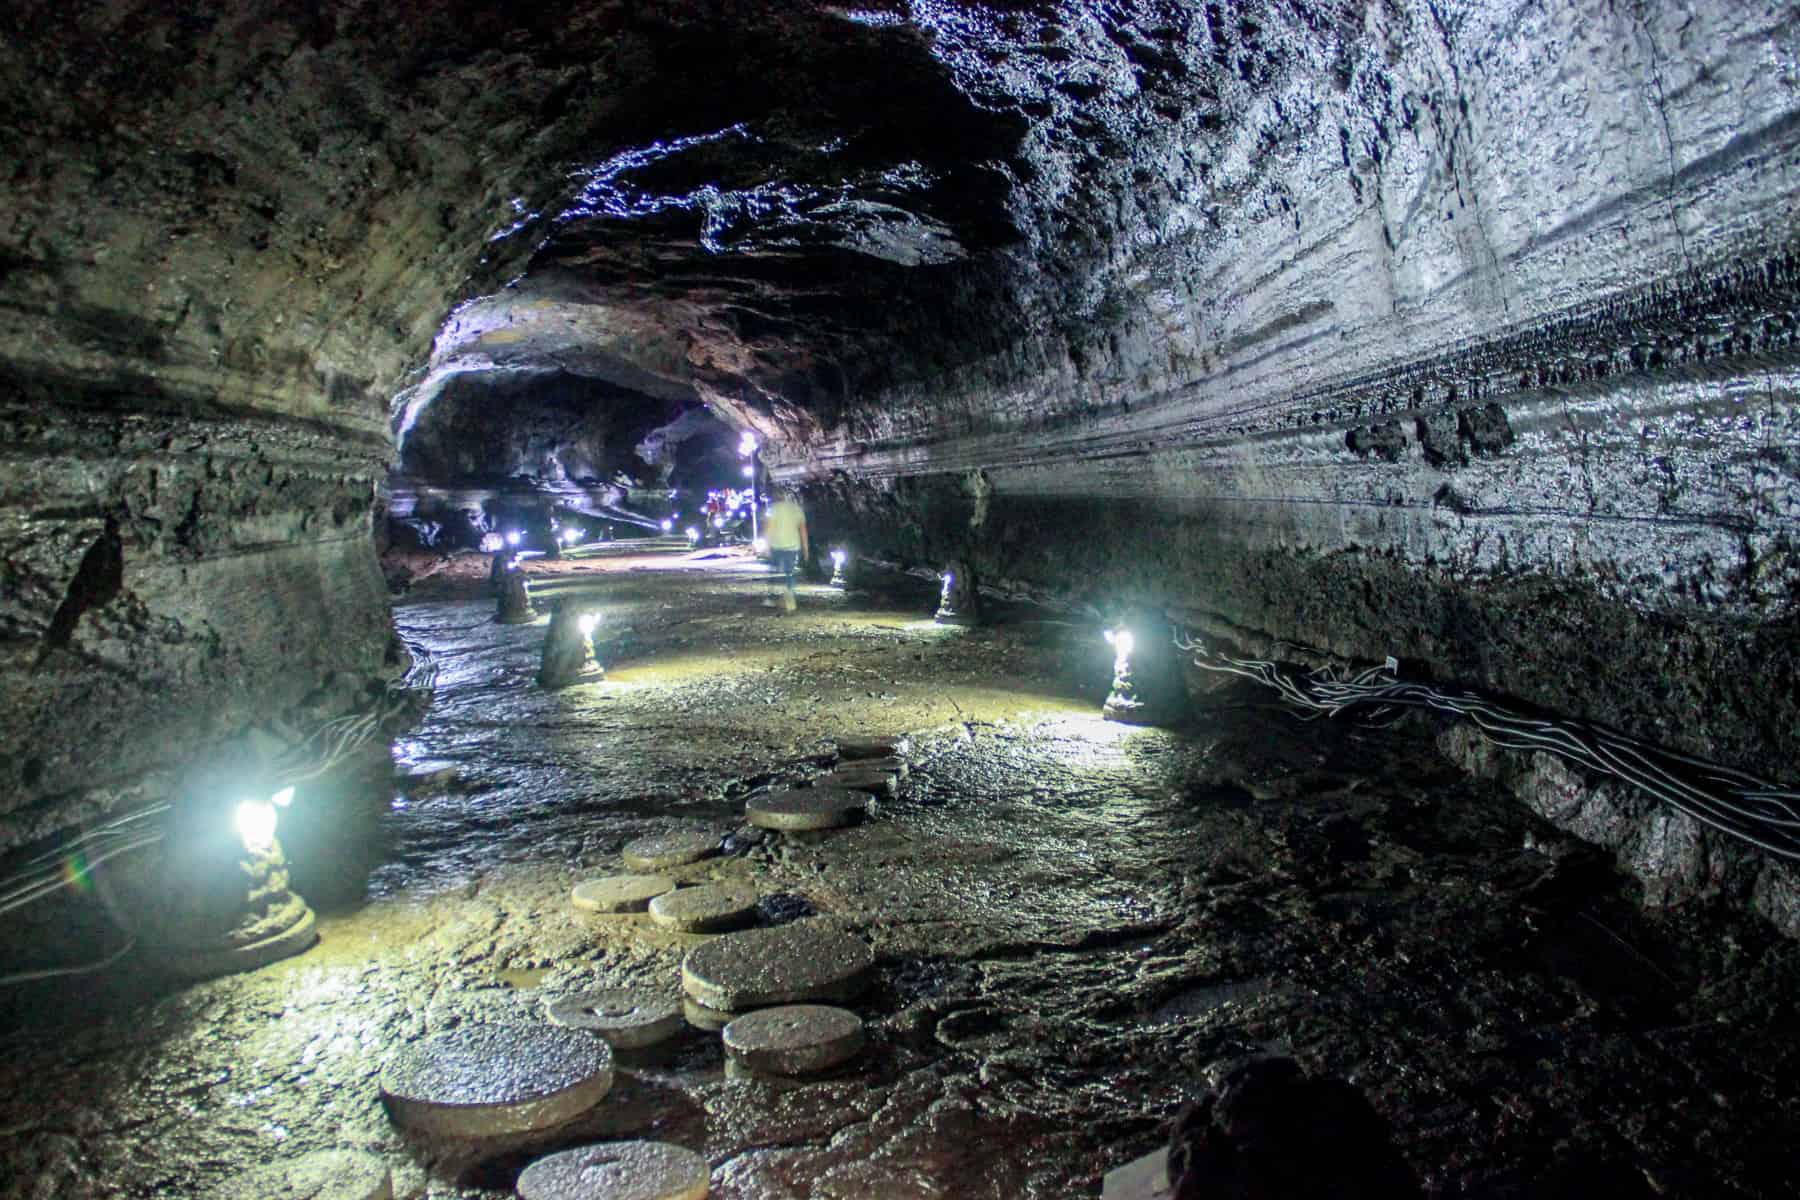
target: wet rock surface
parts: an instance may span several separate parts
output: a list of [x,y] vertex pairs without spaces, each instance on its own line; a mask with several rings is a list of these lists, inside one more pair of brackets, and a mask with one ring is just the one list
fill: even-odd
[[649,908],[651,918],[658,926],[683,932],[715,932],[744,926],[756,915],[758,897],[753,887],[742,883],[720,883],[671,891],[651,901]]
[[[597,1142],[653,1137],[695,1149],[713,1166],[713,1194],[738,1200],[919,1193],[1056,1198],[1096,1192],[1103,1172],[1166,1143],[1169,1121],[1247,1055],[1278,1054],[1354,1086],[1390,1127],[1396,1148],[1430,1194],[1530,1197],[1577,1173],[1698,1200],[1788,1196],[1800,1114],[1787,1081],[1800,1074],[1800,962],[1790,941],[1701,897],[1663,909],[1640,908],[1635,884],[1495,785],[1466,777],[1435,750],[1436,726],[1295,722],[1256,691],[1220,690],[1186,730],[1130,729],[1100,720],[1112,659],[1095,628],[1012,619],[970,631],[933,627],[931,593],[891,601],[806,588],[794,618],[756,608],[757,578],[668,568],[598,574],[614,671],[593,693],[537,689],[534,633],[493,624],[475,561],[469,577],[427,580],[399,619],[441,655],[441,689],[423,724],[395,746],[406,775],[455,766],[457,787],[383,795],[368,902],[321,913],[321,943],[297,959],[194,986],[156,984],[129,970],[0,992],[0,1195],[204,1196],[271,1157],[349,1146],[382,1158],[401,1197],[498,1200],[536,1157]],[[805,841],[783,836],[667,870],[687,883],[741,878],[766,895],[795,895],[870,948],[870,987],[855,1003],[869,1044],[837,1073],[793,1088],[724,1079],[719,1038],[685,1032],[652,1064],[621,1063],[606,1099],[558,1129],[467,1144],[397,1131],[378,1100],[383,1055],[436,1033],[479,1024],[542,1024],[542,996],[595,987],[675,988],[694,936],[578,915],[566,900],[580,877],[616,870],[622,844],[664,830],[730,826],[751,789],[813,776],[844,728],[914,735],[907,792],[872,822]]]
[[474,1024],[435,1035],[392,1052],[381,1071],[381,1095],[395,1121],[403,1127],[451,1137],[488,1137],[555,1127],[598,1102],[612,1085],[612,1055],[605,1045],[579,1031],[547,1025]]
[[519,1176],[518,1195],[524,1200],[702,1200],[708,1193],[710,1170],[706,1159],[686,1148],[661,1142],[637,1141],[606,1144],[561,1152],[534,1163]]
[[616,1050],[634,1050],[664,1042],[679,1031],[683,1020],[680,1005],[669,993],[640,988],[614,988],[584,991],[545,1001],[545,1014],[552,1023],[588,1030],[597,1034]]
[[667,876],[653,875],[614,875],[578,883],[571,891],[571,901],[577,909],[604,914],[645,911],[655,899],[675,889],[676,882]]
[[852,1058],[866,1042],[862,1019],[849,1010],[825,1005],[787,1005],[754,1012],[734,1019],[723,1031],[722,1039],[727,1055],[750,1069],[780,1075],[799,1075],[828,1070]]

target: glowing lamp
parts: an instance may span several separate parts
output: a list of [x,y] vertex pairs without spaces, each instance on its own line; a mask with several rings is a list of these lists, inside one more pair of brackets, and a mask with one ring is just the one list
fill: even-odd
[[754,478],[754,465],[746,464],[743,468],[743,474],[748,478]]
[[[1128,614],[1129,624],[1123,621],[1103,634],[1114,652],[1113,680],[1102,713],[1106,719],[1130,724],[1163,725],[1180,722],[1186,706],[1186,690],[1176,658],[1165,650],[1172,640],[1166,622],[1152,610],[1133,610]],[[1145,634],[1143,662],[1133,660],[1139,646],[1138,633]]]
[[844,564],[847,558],[846,551],[839,549],[835,549],[830,552],[831,560],[835,567],[841,568]]
[[759,556],[767,554],[769,550],[769,545],[766,539],[758,537],[753,542],[753,551]]
[[601,618],[601,614],[597,612],[587,612],[580,615],[577,622],[580,631],[583,637],[591,637]]
[[234,824],[246,850],[255,854],[265,854],[273,848],[277,817],[275,806],[265,801],[245,800],[239,803],[235,811]]
[[295,788],[291,786],[278,790],[271,798],[271,803],[277,807],[286,807],[291,804],[295,796]]
[[572,528],[562,531],[562,538],[565,544],[573,545],[580,540],[581,536],[580,532],[575,529]]
[[522,534],[518,531],[510,531],[505,535],[507,544],[511,546],[516,546],[520,544]]
[[696,543],[700,540],[701,534],[697,528],[690,526],[685,531],[688,540],[692,543]]
[[847,588],[847,580],[845,574],[845,565],[847,561],[847,553],[844,549],[838,548],[830,551],[830,558],[833,565],[833,573],[829,581],[829,586],[836,588]]
[[672,531],[673,527],[673,521],[670,519],[664,519],[661,523],[661,528],[663,532],[667,533]]

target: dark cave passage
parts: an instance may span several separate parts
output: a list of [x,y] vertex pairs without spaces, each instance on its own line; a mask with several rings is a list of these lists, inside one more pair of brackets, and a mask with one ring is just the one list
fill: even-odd
[[1800,3],[925,0],[410,5],[132,0],[96,7],[20,0],[0,16],[0,405],[7,431],[0,509],[0,1003],[8,1011],[0,1195],[159,1196],[539,1196],[559,1169],[726,1197],[1425,1195],[1768,1197],[1800,1194],[1791,1075],[1800,845]]

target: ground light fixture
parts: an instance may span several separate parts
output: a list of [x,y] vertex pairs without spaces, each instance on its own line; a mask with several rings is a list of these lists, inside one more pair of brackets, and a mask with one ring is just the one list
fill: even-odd
[[505,536],[507,544],[515,547],[519,545],[522,537],[521,533],[517,530],[508,532]]
[[673,519],[664,519],[659,525],[664,533],[670,533],[673,529]]
[[975,575],[966,562],[954,562],[947,565],[940,575],[941,587],[940,602],[933,619],[939,624],[970,626],[981,624],[980,600]]
[[294,788],[284,787],[270,795],[223,792],[214,804],[196,801],[194,813],[206,817],[165,842],[169,859],[155,897],[142,908],[142,936],[161,969],[189,978],[203,978],[252,969],[305,950],[317,940],[314,913],[289,887],[288,866],[277,838],[278,811],[293,804]]
[[752,544],[754,554],[759,557],[766,556],[769,552],[769,544],[766,539],[758,537],[754,539]]
[[829,582],[829,586],[841,589],[847,587],[845,568],[848,556],[847,551],[841,548],[835,548],[830,551],[830,558],[833,565],[833,572]]
[[593,656],[592,636],[601,619],[600,611],[565,602],[554,610],[544,644],[537,682],[549,691],[603,678],[604,673]]
[[572,546],[581,540],[581,534],[579,530],[573,528],[569,528],[562,531],[561,537],[565,544]]
[[253,854],[267,854],[274,848],[277,820],[276,807],[271,802],[260,800],[242,800],[235,808],[234,825],[246,851]]
[[691,544],[698,544],[701,537],[700,531],[696,527],[690,526],[685,531],[686,536]]
[[1148,611],[1136,611],[1102,634],[1114,653],[1112,683],[1102,711],[1106,719],[1129,724],[1154,725],[1178,722],[1186,707],[1186,692],[1179,662],[1172,652],[1173,635],[1159,614]]

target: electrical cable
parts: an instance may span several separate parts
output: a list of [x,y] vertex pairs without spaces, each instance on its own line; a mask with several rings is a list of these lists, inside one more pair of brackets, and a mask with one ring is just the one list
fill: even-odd
[[1175,643],[1200,669],[1245,677],[1273,689],[1305,719],[1336,715],[1353,706],[1371,705],[1377,717],[1408,707],[1428,708],[1468,719],[1492,741],[1508,749],[1546,752],[1597,773],[1620,779],[1698,821],[1783,858],[1800,861],[1800,792],[1732,768],[1652,744],[1591,721],[1536,713],[1467,689],[1401,681],[1390,667],[1371,668],[1352,675],[1324,668],[1303,674],[1274,661],[1241,659],[1209,652],[1202,640],[1176,633]]
[[137,938],[132,935],[122,947],[99,960],[85,964],[21,971],[0,976],[0,986],[9,986],[47,979],[93,973],[110,967],[130,953],[137,945]]

